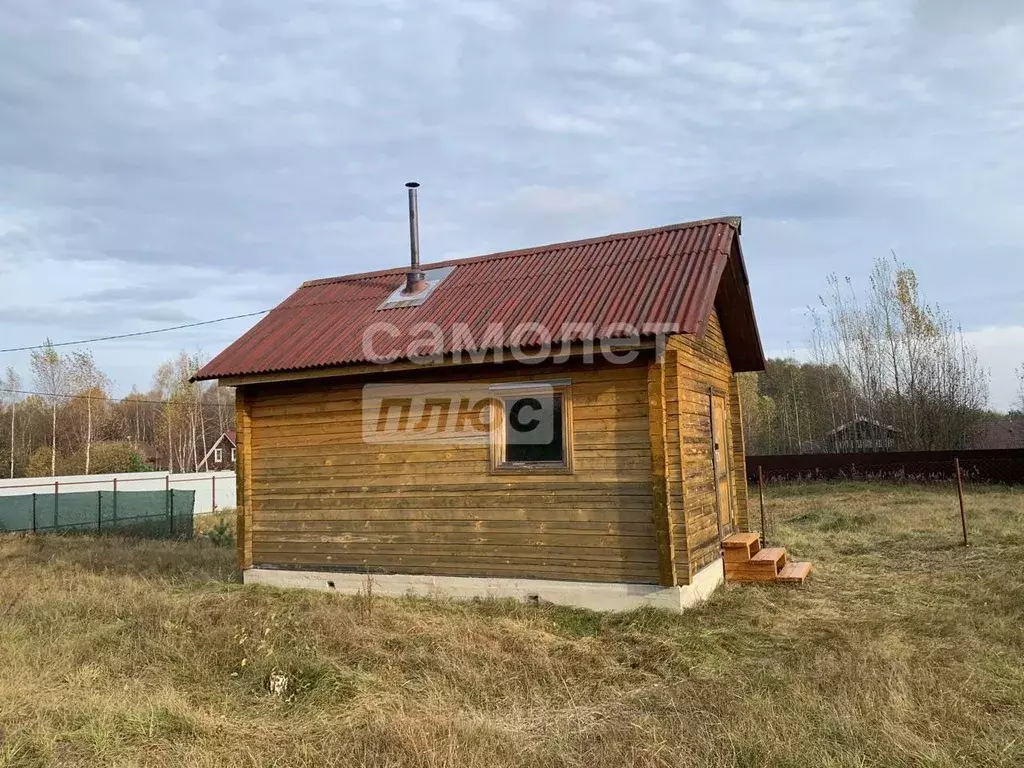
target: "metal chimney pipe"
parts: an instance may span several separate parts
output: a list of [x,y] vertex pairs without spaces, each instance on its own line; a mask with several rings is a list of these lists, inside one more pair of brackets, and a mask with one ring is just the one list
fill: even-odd
[[409,182],[405,185],[408,189],[409,216],[411,267],[407,275],[406,287],[403,291],[404,295],[417,293],[426,287],[425,275],[420,268],[419,239],[417,189],[420,186],[418,182]]
[[420,265],[419,256],[419,238],[417,188],[420,186],[418,182],[409,182],[405,185],[408,189],[409,218],[410,234],[411,260],[412,271],[418,270]]

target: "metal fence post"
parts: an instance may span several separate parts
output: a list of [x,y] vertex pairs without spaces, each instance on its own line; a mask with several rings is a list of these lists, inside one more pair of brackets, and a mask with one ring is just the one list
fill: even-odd
[[758,486],[760,502],[761,536],[761,545],[766,547],[766,528],[765,511],[763,487],[763,477],[762,466],[758,465]]
[[32,494],[32,530],[33,534],[37,534],[37,495],[34,491]]
[[172,539],[174,538],[174,500],[173,491],[169,491],[169,503],[170,501],[169,510],[169,532]]
[[53,529],[55,533],[59,527],[59,481],[55,480],[54,483],[54,493],[53,516]]
[[100,533],[102,530],[102,490],[98,490],[97,493],[97,533]]
[[216,511],[216,474],[211,475],[211,482],[212,505],[211,513]]
[[115,476],[113,479],[113,493],[112,516],[112,523],[114,528],[118,527],[117,526],[117,500],[118,496],[117,487],[117,479]]
[[968,536],[965,509],[963,487],[963,482],[961,468],[959,458],[955,458],[954,462],[957,479],[958,492],[964,547],[968,546]]

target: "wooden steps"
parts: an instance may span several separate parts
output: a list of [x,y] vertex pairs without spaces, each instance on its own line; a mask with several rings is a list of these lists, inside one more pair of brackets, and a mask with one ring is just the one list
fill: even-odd
[[781,570],[777,578],[778,583],[783,583],[802,584],[808,577],[812,570],[812,564],[809,562],[790,562]]
[[740,583],[767,583],[800,584],[804,583],[811,571],[811,564],[807,562],[792,562],[788,560],[787,553],[784,547],[775,547],[761,548],[758,533],[738,533],[729,536],[723,541],[726,581]]

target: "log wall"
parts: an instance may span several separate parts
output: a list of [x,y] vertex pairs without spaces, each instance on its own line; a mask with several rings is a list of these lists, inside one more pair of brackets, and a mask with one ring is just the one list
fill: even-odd
[[363,440],[360,401],[364,381],[342,378],[246,386],[239,397],[240,431],[244,441],[238,477],[247,507],[242,516],[243,559],[252,565],[388,572],[650,583],[658,582],[658,551],[652,517],[652,461],[649,431],[647,358],[630,365],[580,364],[512,366],[471,373],[464,369],[420,375],[423,383],[460,377],[475,384],[558,378],[572,381],[573,474],[492,474],[487,444],[455,439],[443,444],[369,444]]
[[714,310],[709,317],[703,336],[677,335],[669,339],[666,353],[670,366],[668,381],[670,418],[678,418],[675,443],[670,449],[674,457],[678,454],[678,477],[672,476],[671,494],[682,510],[675,523],[676,558],[680,581],[686,584],[694,573],[720,556],[717,500],[713,465],[710,406],[710,392],[724,396],[729,410],[728,425],[730,491],[736,516],[736,528],[742,530],[747,527],[747,502],[741,410],[738,390],[717,314]]

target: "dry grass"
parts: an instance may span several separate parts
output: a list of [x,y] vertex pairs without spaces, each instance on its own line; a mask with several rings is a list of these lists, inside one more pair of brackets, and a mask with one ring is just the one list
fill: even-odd
[[[973,547],[958,547],[958,515],[951,491],[834,486],[771,491],[781,537],[795,554],[816,560],[813,583],[801,589],[747,587],[723,590],[707,606],[679,617],[647,611],[619,617],[499,602],[466,604],[357,598],[243,587],[232,581],[232,552],[203,543],[123,542],[111,539],[5,537],[0,547],[0,766],[315,766],[338,765],[393,766],[1021,766],[1024,760],[1024,493],[974,490],[970,499]],[[289,683],[286,696],[270,695],[267,683],[283,674]]]

